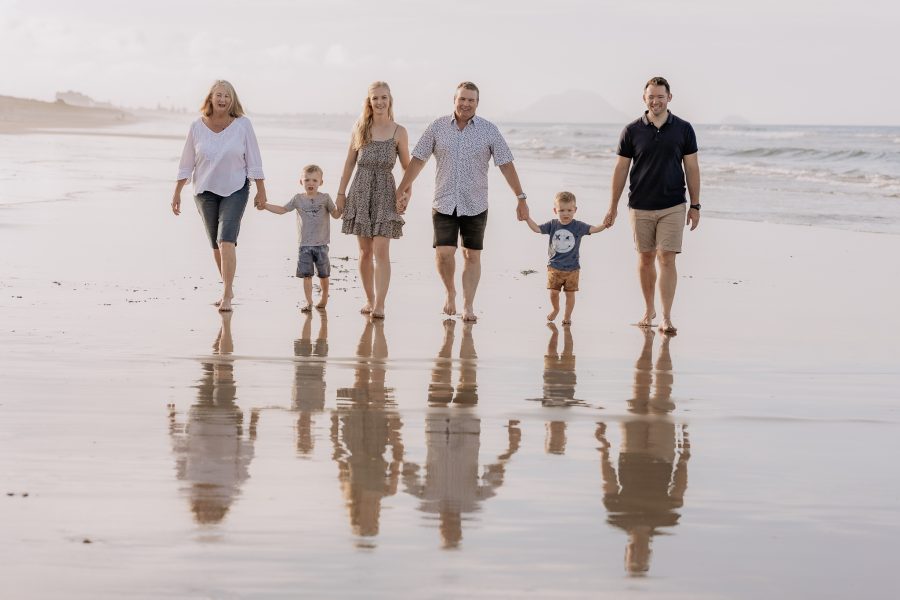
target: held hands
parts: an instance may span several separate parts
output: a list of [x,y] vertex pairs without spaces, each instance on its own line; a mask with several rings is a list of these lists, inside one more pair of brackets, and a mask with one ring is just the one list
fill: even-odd
[[527,202],[522,200],[517,202],[516,212],[517,220],[519,221],[523,221],[527,220],[530,216],[529,208],[528,207]]
[[254,201],[254,206],[259,210],[264,210],[267,204],[267,200],[265,192],[261,190],[258,190],[255,196]]
[[617,216],[617,208],[610,208],[603,220],[603,225],[607,228],[611,228],[614,224],[616,220]]
[[396,200],[395,209],[398,215],[403,215],[405,212],[411,198],[411,189],[407,187],[404,189],[398,189],[395,194]]

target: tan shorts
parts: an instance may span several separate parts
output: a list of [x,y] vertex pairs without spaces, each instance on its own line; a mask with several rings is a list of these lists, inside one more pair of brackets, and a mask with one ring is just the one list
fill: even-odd
[[687,203],[683,203],[666,209],[658,210],[651,210],[629,209],[634,239],[635,247],[638,252],[649,252],[655,250],[669,251],[678,253],[682,252],[682,241],[686,220]]
[[554,290],[562,290],[568,292],[573,292],[578,291],[579,279],[580,270],[566,271],[559,270],[548,266],[547,289]]

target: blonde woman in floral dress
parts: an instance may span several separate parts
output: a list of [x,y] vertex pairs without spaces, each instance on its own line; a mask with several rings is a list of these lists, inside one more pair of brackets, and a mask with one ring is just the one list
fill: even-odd
[[[391,273],[389,250],[391,240],[401,237],[404,220],[396,211],[396,186],[392,171],[398,157],[404,171],[409,164],[408,133],[404,127],[394,122],[392,97],[388,83],[377,81],[369,86],[362,113],[354,128],[337,195],[337,207],[343,210],[342,233],[356,235],[359,243],[359,270],[367,302],[361,309],[362,314],[369,314],[374,318],[384,318],[385,304]],[[349,193],[345,192],[355,169],[355,175]]]

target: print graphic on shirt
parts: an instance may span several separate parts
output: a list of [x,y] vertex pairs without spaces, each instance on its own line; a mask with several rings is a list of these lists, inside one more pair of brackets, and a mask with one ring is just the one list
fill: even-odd
[[552,236],[550,246],[553,254],[560,254],[570,252],[575,246],[575,237],[569,230],[563,229],[558,229]]

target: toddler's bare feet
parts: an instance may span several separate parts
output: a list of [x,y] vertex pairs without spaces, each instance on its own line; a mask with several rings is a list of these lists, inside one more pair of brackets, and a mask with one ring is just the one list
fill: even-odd
[[643,318],[636,323],[637,327],[648,328],[652,327],[652,321],[656,316],[656,312],[651,310],[646,313]]
[[560,309],[556,308],[551,311],[551,312],[547,314],[547,320],[553,322],[558,315]]

